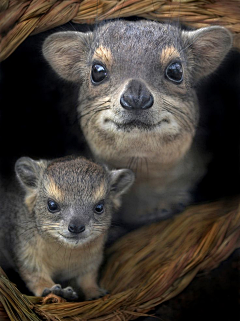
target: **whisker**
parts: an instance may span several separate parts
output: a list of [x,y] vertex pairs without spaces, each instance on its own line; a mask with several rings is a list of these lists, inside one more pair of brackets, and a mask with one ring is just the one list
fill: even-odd
[[78,120],[82,119],[82,118],[91,114],[92,113],[94,113],[110,109],[110,107],[107,107],[103,108],[96,108],[91,110],[84,114],[80,115],[79,114]]
[[[193,130],[195,121],[190,116],[189,114],[178,108],[174,106],[168,101],[164,98],[163,99],[163,104],[164,102],[163,109],[175,116],[182,125],[185,128],[189,131],[192,132]],[[182,117],[183,116],[185,117]]]

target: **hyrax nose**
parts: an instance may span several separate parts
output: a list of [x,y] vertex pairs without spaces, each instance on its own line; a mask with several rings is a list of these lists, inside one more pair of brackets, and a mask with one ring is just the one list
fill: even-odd
[[153,96],[152,95],[145,85],[145,84],[140,81],[132,79],[129,83],[126,90],[125,91],[122,95],[120,99],[120,103],[123,108],[129,110],[143,110],[151,108],[154,102]]
[[69,232],[76,234],[77,234],[81,233],[85,231],[85,226],[83,225],[78,224],[74,222],[70,222],[68,228]]

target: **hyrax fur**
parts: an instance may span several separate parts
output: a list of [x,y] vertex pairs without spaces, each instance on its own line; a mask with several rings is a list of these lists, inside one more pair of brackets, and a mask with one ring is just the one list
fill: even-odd
[[52,67],[62,78],[80,83],[78,110],[80,125],[94,158],[116,168],[130,168],[136,173],[136,181],[130,193],[124,197],[121,218],[125,224],[135,225],[148,223],[171,215],[190,203],[192,190],[205,174],[210,157],[202,149],[201,135],[197,132],[199,119],[199,109],[196,91],[196,86],[200,79],[214,72],[221,63],[232,46],[232,35],[223,27],[215,26],[192,30],[183,29],[173,24],[166,24],[145,20],[131,21],[117,20],[101,24],[92,32],[61,32],[50,35],[43,44],[43,54]]
[[60,284],[55,284],[55,279],[62,281],[75,278],[77,284],[82,290],[87,300],[103,296],[106,292],[97,285],[98,270],[103,258],[103,248],[111,220],[112,212],[119,207],[122,194],[128,190],[134,179],[133,173],[129,169],[111,170],[80,157],[76,158],[63,158],[51,161],[42,160],[36,161],[24,156],[16,162],[15,169],[17,177],[24,192],[17,188],[10,192],[1,191],[0,208],[0,264],[6,268],[10,266],[16,268],[29,289],[37,296],[43,296],[51,292],[70,300],[78,298],[75,291],[70,287],[63,289]]

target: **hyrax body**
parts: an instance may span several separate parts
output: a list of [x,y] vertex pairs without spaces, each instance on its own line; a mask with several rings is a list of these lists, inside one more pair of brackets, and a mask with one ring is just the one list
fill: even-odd
[[37,296],[45,295],[52,292],[70,300],[76,298],[76,294],[70,286],[64,289],[54,283],[55,278],[60,281],[75,278],[87,299],[96,298],[105,294],[105,290],[98,287],[97,280],[98,269],[103,257],[103,249],[111,219],[112,211],[119,207],[121,196],[132,184],[134,177],[130,170],[109,170],[84,158],[64,158],[52,161],[41,160],[37,161],[24,157],[17,161],[15,167],[17,177],[21,184],[24,192],[22,194],[17,188],[11,192],[5,192],[1,189],[0,208],[0,265],[6,268],[10,266],[16,268],[30,290]]
[[231,48],[232,40],[231,34],[223,27],[215,26],[192,30],[183,30],[179,26],[144,20],[132,21],[117,20],[101,24],[92,32],[61,32],[50,35],[45,41],[43,47],[43,54],[52,67],[62,78],[79,83],[79,100],[78,105],[79,123],[92,153],[96,159],[116,168],[129,167],[136,173],[136,181],[130,193],[124,198],[121,218],[125,224],[135,225],[143,224],[166,217],[178,211],[191,202],[191,192],[204,175],[211,156],[203,152],[204,143],[198,130],[199,110],[196,89],[199,80],[215,71]]

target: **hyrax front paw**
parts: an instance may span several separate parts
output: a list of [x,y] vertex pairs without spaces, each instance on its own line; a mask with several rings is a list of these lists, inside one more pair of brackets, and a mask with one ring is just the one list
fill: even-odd
[[178,199],[177,199],[173,201],[172,200],[168,201],[169,200],[161,200],[158,205],[154,208],[151,209],[147,214],[140,217],[139,222],[141,225],[145,223],[152,223],[160,221],[165,219],[169,219],[171,217],[184,211],[187,206],[189,205],[190,201],[186,200],[187,201],[183,200],[178,201]]
[[76,293],[73,289],[73,288],[69,286],[63,289],[60,284],[55,284],[53,287],[49,288],[45,288],[42,294],[42,296],[46,296],[51,293],[61,297],[69,301],[73,301],[77,299],[78,297]]
[[187,193],[182,193],[184,194],[176,195],[176,196],[169,199],[165,198],[163,198],[155,209],[152,214],[156,216],[157,219],[164,219],[169,218],[174,215],[183,212],[188,205],[189,205],[191,201],[191,196]]
[[85,299],[88,300],[94,300],[102,297],[109,293],[109,292],[104,289],[100,288],[90,288],[85,291]]

